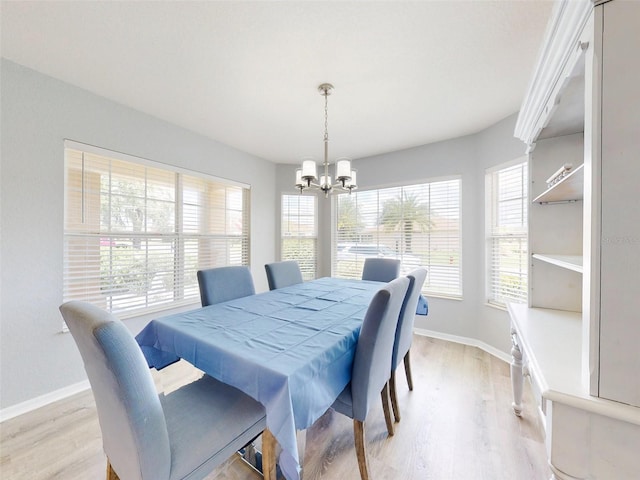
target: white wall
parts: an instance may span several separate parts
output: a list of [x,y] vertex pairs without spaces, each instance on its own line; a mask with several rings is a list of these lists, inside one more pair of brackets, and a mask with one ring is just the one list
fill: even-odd
[[[86,378],[79,355],[70,334],[61,332],[62,319],[57,309],[62,300],[63,204],[63,139],[69,139],[245,183],[251,184],[251,231],[261,233],[252,237],[251,263],[257,291],[268,289],[263,265],[275,259],[276,220],[275,164],[255,157],[10,62],[1,60],[1,95],[0,224],[0,410],[82,382]],[[146,323],[140,318],[125,321],[135,333]]]
[[[417,316],[416,328],[434,331],[444,335],[476,340],[505,354],[510,351],[509,319],[506,311],[487,306],[485,302],[485,272],[484,169],[524,156],[524,145],[513,136],[516,114],[477,134],[381,155],[356,160],[352,163],[358,170],[358,182],[360,190],[392,185],[417,183],[432,178],[460,175],[462,179],[462,252],[463,300],[453,300],[438,298],[429,298],[429,316]],[[330,202],[319,195],[319,219],[320,229],[319,276],[328,276],[331,272]],[[278,165],[277,182],[278,195],[284,192],[293,193],[294,172],[296,165]],[[276,209],[279,214],[280,207],[277,203]]]

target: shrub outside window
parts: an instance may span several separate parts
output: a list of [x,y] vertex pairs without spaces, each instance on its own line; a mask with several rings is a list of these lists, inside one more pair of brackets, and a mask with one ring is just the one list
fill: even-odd
[[200,296],[195,272],[199,269],[230,265],[249,265],[249,187],[197,173],[171,169],[164,165],[118,153],[67,141],[65,145],[65,195],[63,300],[84,300],[125,317],[197,302]]

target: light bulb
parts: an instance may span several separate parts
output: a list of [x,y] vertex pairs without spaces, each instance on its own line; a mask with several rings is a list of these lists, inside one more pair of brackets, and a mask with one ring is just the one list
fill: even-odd
[[336,179],[340,181],[349,179],[351,175],[351,161],[348,159],[338,159],[336,162]]
[[310,178],[314,181],[317,177],[317,166],[314,160],[304,160],[302,164],[302,168],[301,177],[307,179],[305,178]]

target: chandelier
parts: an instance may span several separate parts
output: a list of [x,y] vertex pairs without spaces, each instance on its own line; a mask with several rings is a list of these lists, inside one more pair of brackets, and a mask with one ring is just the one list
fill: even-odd
[[318,179],[316,162],[312,159],[303,160],[301,168],[296,170],[296,181],[295,186],[299,189],[300,193],[307,189],[317,189],[323,191],[326,198],[335,187],[350,193],[357,188],[356,181],[356,170],[351,169],[351,161],[346,158],[340,158],[335,161],[335,173],[336,183],[332,183],[331,177],[329,173],[328,148],[328,96],[333,92],[334,86],[328,83],[324,83],[318,86],[319,93],[325,97],[325,109],[324,154],[323,173]]

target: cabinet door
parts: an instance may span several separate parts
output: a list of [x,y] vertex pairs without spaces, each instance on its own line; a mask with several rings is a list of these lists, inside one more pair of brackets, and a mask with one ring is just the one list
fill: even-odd
[[640,2],[614,1],[604,4],[604,25],[602,49],[602,123],[601,198],[601,258],[600,373],[600,396],[640,407],[640,205],[640,74],[640,36],[637,29],[640,24]]

